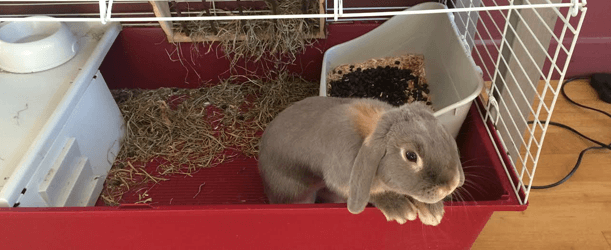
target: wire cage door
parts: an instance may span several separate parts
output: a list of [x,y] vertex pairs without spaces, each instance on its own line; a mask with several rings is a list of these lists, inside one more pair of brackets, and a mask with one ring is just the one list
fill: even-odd
[[[455,21],[460,28],[468,48],[476,62],[483,70],[483,76],[487,83],[482,98],[485,104],[480,110],[485,122],[493,123],[495,130],[488,130],[489,135],[496,134],[501,138],[503,147],[497,148],[497,152],[505,152],[511,160],[511,166],[505,166],[506,171],[513,171],[519,179],[510,180],[517,196],[522,204],[527,203],[548,126],[581,28],[586,14],[585,1],[523,0],[508,1],[500,0],[474,0],[468,1],[452,0],[452,4],[460,8],[470,8],[477,7],[494,9],[504,6],[513,7],[507,10],[491,10],[457,13]],[[571,6],[562,7],[563,3]]]

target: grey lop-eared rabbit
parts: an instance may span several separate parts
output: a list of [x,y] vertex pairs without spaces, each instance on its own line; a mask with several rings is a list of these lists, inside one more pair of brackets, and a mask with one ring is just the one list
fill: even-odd
[[354,214],[361,213],[370,202],[385,214],[388,221],[394,220],[401,224],[419,218],[425,225],[439,225],[444,214],[443,199],[464,183],[464,176],[455,140],[433,115],[432,110],[424,104],[415,102],[398,107],[373,99],[322,97],[316,96],[294,103],[277,115],[265,130],[260,142],[259,168],[267,197],[271,203],[314,203],[318,197],[326,202],[347,202],[348,210]]

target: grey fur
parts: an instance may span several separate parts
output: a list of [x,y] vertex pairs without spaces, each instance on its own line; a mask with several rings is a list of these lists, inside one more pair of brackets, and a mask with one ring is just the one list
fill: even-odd
[[[437,225],[436,218],[443,214],[443,198],[465,182],[456,144],[453,138],[433,115],[432,111],[426,105],[419,103],[408,104],[395,108],[385,102],[369,99],[322,97],[311,97],[293,104],[280,113],[268,126],[260,140],[259,170],[264,183],[265,192],[271,203],[313,203],[319,190],[328,189],[347,201],[348,209],[351,213],[360,213],[370,201],[391,220],[395,220],[400,223],[406,220],[413,220],[417,208],[426,209],[420,212],[423,224]],[[355,104],[366,103],[384,111],[375,128],[368,138],[364,138],[358,133],[352,116]],[[401,148],[416,152],[423,162],[422,169],[418,170],[415,163],[406,160],[401,153]],[[428,210],[424,203],[430,203],[433,208]]]

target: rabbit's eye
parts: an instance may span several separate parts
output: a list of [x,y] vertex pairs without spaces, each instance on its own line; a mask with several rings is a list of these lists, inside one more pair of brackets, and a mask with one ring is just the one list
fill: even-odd
[[417,154],[411,151],[409,151],[406,153],[406,157],[409,161],[413,162],[416,162],[418,157]]

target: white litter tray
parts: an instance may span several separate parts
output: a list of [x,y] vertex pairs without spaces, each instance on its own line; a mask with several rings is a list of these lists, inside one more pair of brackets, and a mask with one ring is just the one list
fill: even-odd
[[[483,87],[483,81],[481,69],[476,66],[470,55],[470,51],[461,40],[451,13],[443,13],[439,14],[428,14],[398,15],[391,18],[373,30],[353,40],[334,46],[324,53],[319,96],[327,96],[327,77],[330,71],[341,65],[361,62],[369,59],[410,54],[419,54],[424,55],[426,78],[429,85],[431,99],[435,110],[435,115],[452,135],[456,138],[472,102],[480,93]],[[416,5],[406,11],[432,9],[443,9],[448,7],[442,4],[430,2]]]
[[98,69],[120,30],[120,24],[103,24],[92,23],[65,23],[79,40],[81,48],[74,57],[60,66],[44,71],[28,74],[0,73],[0,207],[20,206],[41,207],[89,206],[94,204],[100,194],[104,180],[119,149],[120,141],[124,134],[124,122],[119,110],[105,82]]

